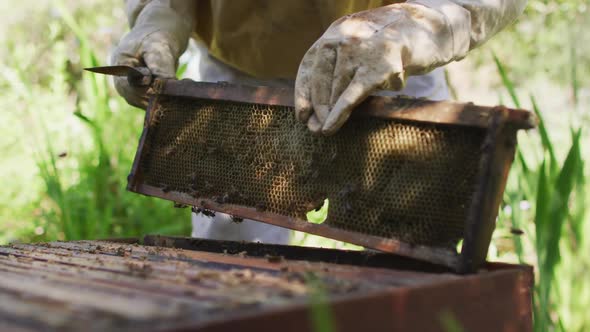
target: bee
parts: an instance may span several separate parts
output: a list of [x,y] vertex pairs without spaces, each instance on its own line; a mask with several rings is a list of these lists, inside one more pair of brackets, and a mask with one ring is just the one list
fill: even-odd
[[338,195],[341,199],[343,202],[343,206],[346,212],[347,213],[351,213],[354,209],[353,204],[355,200],[356,195],[359,189],[357,185],[348,184],[344,186],[344,187],[338,194]]
[[209,191],[213,189],[214,186],[211,183],[207,181],[204,182],[204,187],[205,191]]
[[346,213],[352,213],[354,209],[352,205],[349,201],[345,201],[344,204],[344,209]]
[[261,203],[257,203],[255,207],[257,211],[262,212],[266,211],[267,207],[265,203],[259,202]]
[[234,223],[238,224],[243,222],[243,218],[238,217],[234,216],[231,216],[231,221]]
[[176,202],[175,201],[173,207],[176,208],[187,208],[188,206],[184,204]]
[[191,206],[191,212],[197,214],[201,213],[206,216],[209,217],[215,217],[215,212],[214,212],[210,210],[193,206],[192,208]]
[[283,256],[275,255],[266,255],[266,258],[269,263],[281,263],[284,259],[284,257]]
[[218,150],[218,148],[216,147],[210,146],[209,148],[208,146],[206,150],[207,154],[215,154]]
[[116,254],[119,256],[123,257],[127,256],[127,252],[126,248],[125,248],[121,246],[122,247],[120,247],[116,250]]
[[330,162],[334,162],[336,159],[338,155],[337,151],[333,151],[333,152],[330,157]]
[[318,179],[320,175],[320,174],[319,170],[315,169],[312,173],[311,175],[311,179],[314,180]]
[[199,191],[198,178],[195,172],[194,172],[188,175],[189,181],[189,189],[193,191]]
[[176,146],[172,146],[172,147],[167,148],[165,152],[165,156],[167,157],[171,157],[175,155],[177,151],[177,147]]
[[215,197],[215,201],[219,204],[224,204],[229,201],[229,195],[230,194],[226,193],[225,194]]
[[210,210],[205,209],[201,209],[201,213],[206,216],[211,218],[215,217],[215,212],[214,212]]

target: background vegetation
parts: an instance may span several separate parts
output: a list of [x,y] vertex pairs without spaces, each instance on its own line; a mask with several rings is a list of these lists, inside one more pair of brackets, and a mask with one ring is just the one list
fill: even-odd
[[[142,125],[143,113],[126,105],[116,94],[109,80],[99,76],[83,74],[82,67],[108,64],[108,54],[126,28],[126,20],[121,3],[113,0],[73,2],[21,0],[0,3],[3,23],[0,30],[0,102],[4,109],[0,120],[2,158],[0,171],[4,179],[0,197],[0,242],[65,240],[133,236],[149,233],[189,235],[190,231],[189,211],[173,209],[170,203],[125,192],[126,180]],[[520,136],[520,148],[509,180],[490,253],[491,259],[532,264],[536,268],[535,323],[537,331],[584,331],[590,329],[590,317],[584,310],[590,306],[590,284],[585,273],[590,267],[590,239],[590,219],[585,207],[589,205],[588,194],[588,129],[590,98],[590,35],[582,33],[590,28],[588,0],[530,0],[526,13],[519,22],[462,62],[449,66],[450,81],[458,99],[486,104],[502,103],[535,110],[543,120],[539,129]],[[298,233],[292,238],[295,244],[341,246],[345,245]],[[320,221],[325,210],[309,216]]]

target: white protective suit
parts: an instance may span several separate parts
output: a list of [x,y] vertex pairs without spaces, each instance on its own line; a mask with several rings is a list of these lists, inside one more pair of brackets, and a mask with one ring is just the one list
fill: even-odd
[[[156,76],[174,78],[179,58],[186,48],[191,35],[202,41],[207,51],[200,64],[201,79],[205,81],[220,81],[258,85],[295,85],[295,103],[296,115],[315,135],[333,135],[349,117],[351,110],[370,94],[383,89],[390,90],[379,94],[400,94],[433,99],[448,99],[448,94],[441,65],[466,57],[468,51],[480,45],[519,16],[527,0],[419,0],[397,1],[351,0],[240,0],[176,0],[127,1],[127,9],[131,30],[121,41],[113,56],[113,63],[135,66],[147,65]],[[288,243],[289,230],[247,220],[235,224],[228,215],[218,214],[213,218],[193,214],[193,236],[216,239]],[[115,78],[117,91],[131,104],[140,107],[146,107],[145,90],[130,87],[125,79]]]

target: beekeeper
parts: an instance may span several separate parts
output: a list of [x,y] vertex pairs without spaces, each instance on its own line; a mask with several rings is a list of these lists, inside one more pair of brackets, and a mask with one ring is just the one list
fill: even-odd
[[[448,99],[448,92],[441,66],[464,57],[518,17],[525,7],[526,0],[419,0],[397,1],[359,0],[168,0],[133,0],[126,3],[130,31],[122,39],[113,55],[112,62],[117,65],[146,66],[156,75],[165,78],[174,78],[180,55],[184,52],[191,36],[205,46],[199,69],[202,81],[222,81],[245,84],[295,87],[295,117],[317,135],[332,135],[346,122],[354,106],[376,90],[388,90],[387,94],[401,94],[438,100]],[[193,236],[217,239],[287,243],[289,239],[289,230],[248,220],[235,224],[228,215],[218,214],[212,218],[199,214],[192,214]],[[146,90],[129,86],[126,78],[115,78],[116,89],[130,104],[143,108],[147,106]]]

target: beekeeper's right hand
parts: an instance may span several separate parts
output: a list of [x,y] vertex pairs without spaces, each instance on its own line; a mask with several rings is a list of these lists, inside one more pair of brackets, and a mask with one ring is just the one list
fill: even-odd
[[[154,0],[149,1],[133,0],[127,2],[127,13],[131,29],[122,39],[113,54],[111,61],[111,65],[126,65],[136,67],[147,66],[155,77],[174,78],[178,64],[179,57],[186,49],[194,24],[194,1]],[[115,86],[120,95],[131,105],[145,109],[147,108],[148,99],[146,93],[147,88],[130,86],[126,77],[115,77]]]

